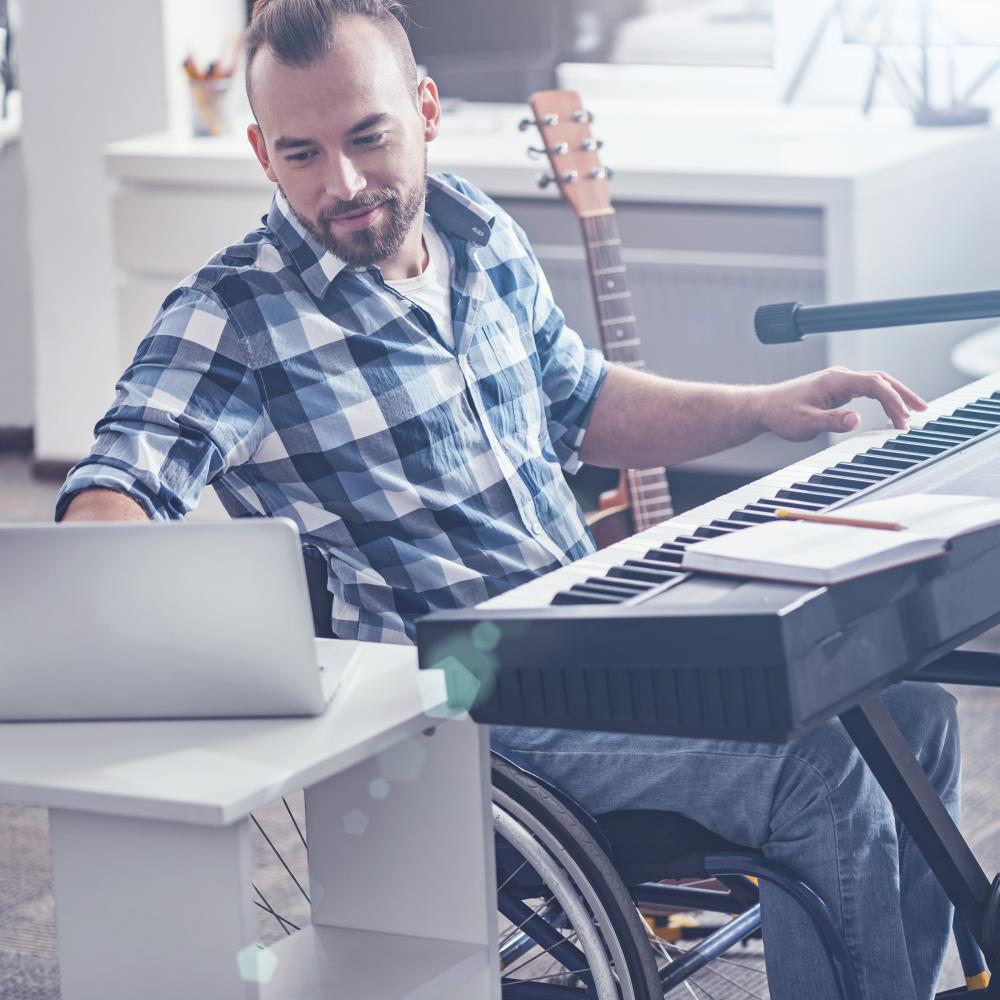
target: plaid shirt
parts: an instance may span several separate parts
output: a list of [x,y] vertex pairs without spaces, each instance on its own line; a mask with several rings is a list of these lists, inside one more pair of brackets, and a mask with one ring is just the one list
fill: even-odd
[[75,492],[101,486],[128,494],[154,519],[180,519],[195,506],[206,483],[212,485],[230,516],[285,516],[296,522],[304,543],[325,556],[333,602],[333,632],[341,638],[412,641],[414,619],[430,610],[475,604],[592,551],[592,541],[559,466],[573,472],[592,405],[605,373],[604,360],[567,327],[523,232],[503,210],[470,184],[448,174],[429,178],[427,210],[442,234],[451,259],[455,350],[445,346],[428,314],[385,284],[378,267],[351,268],[325,250],[300,226],[279,193],[259,229],[217,255],[169,294],[118,385],[114,405],[96,427],[93,452],[70,472],[57,502],[58,519]]

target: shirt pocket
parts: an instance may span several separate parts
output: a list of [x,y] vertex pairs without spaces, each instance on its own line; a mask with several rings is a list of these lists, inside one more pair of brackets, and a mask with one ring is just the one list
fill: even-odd
[[485,323],[480,326],[469,350],[470,358],[476,375],[480,397],[485,407],[487,416],[500,438],[510,444],[517,442],[532,455],[538,453],[545,437],[546,422],[539,361],[530,327],[523,327],[512,317],[505,320]]

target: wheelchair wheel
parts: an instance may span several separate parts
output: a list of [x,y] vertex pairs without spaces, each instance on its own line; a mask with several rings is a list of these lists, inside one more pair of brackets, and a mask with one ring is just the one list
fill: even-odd
[[604,852],[573,812],[532,778],[501,760],[492,760],[493,810],[496,849],[502,995],[507,1000],[591,1000],[661,1000],[663,995],[650,936],[626,888]]

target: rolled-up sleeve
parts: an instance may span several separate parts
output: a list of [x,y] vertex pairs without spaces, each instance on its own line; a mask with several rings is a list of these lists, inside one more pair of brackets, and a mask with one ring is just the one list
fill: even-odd
[[564,315],[554,301],[547,280],[537,262],[533,257],[538,282],[534,307],[535,342],[541,367],[543,392],[550,437],[559,462],[567,472],[574,473],[581,467],[579,453],[596,400],[607,373],[608,364],[599,350],[584,345],[579,335],[566,325]]
[[95,441],[90,454],[70,471],[56,502],[56,519],[60,520],[73,497],[85,488],[100,487],[123,493],[139,503],[153,520],[180,519],[196,505],[206,484],[250,457],[263,435],[265,408],[246,342],[222,304],[212,294],[185,286],[173,291],[162,306],[151,329],[139,346],[134,359],[117,384],[114,404],[95,427]]

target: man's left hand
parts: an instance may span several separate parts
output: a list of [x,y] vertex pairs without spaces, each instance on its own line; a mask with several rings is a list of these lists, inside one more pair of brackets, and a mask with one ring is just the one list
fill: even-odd
[[901,382],[884,372],[857,372],[841,367],[833,367],[763,388],[760,416],[764,428],[792,441],[806,441],[823,431],[844,432],[853,430],[860,425],[860,414],[844,406],[855,398],[864,397],[878,400],[895,428],[906,430],[911,409],[922,411],[928,406],[923,399]]

